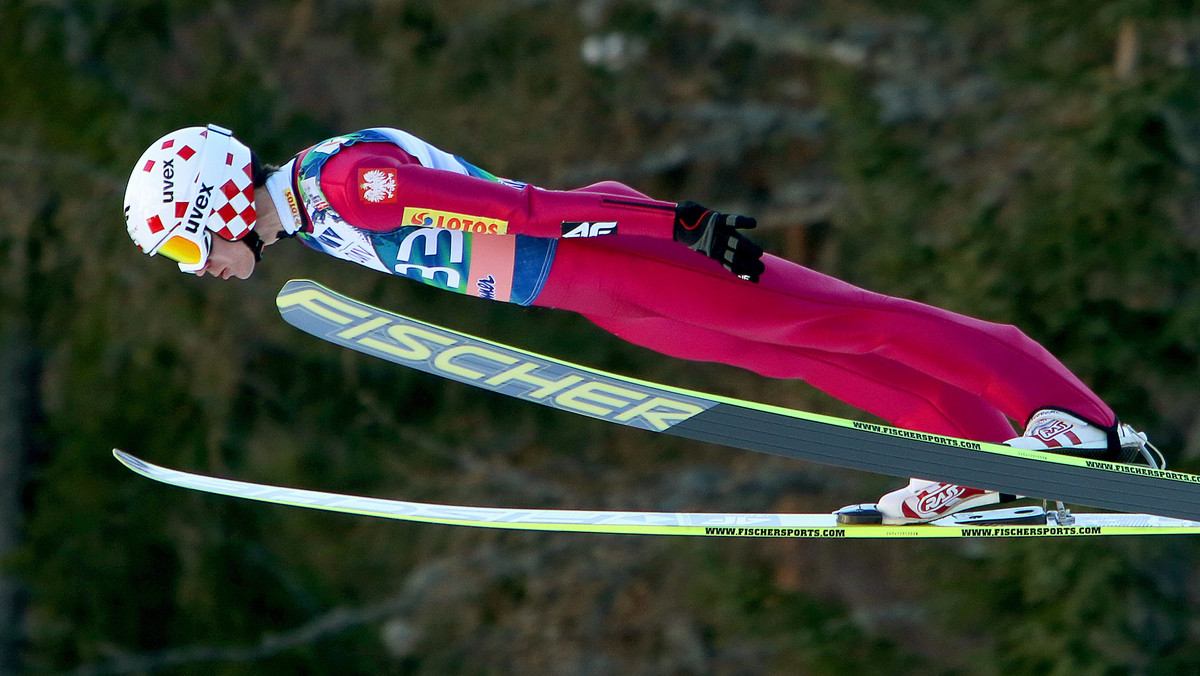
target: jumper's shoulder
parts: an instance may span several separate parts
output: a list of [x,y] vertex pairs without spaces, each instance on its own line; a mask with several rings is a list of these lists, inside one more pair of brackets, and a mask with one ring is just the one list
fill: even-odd
[[371,230],[390,230],[402,226],[403,209],[401,171],[419,164],[413,156],[394,144],[383,142],[368,142],[345,147],[331,157],[322,168],[320,179],[321,189],[333,209],[349,224]]

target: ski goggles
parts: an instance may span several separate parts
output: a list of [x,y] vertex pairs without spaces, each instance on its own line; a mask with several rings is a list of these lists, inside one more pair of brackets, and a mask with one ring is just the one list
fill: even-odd
[[202,270],[206,265],[211,249],[212,236],[207,223],[213,211],[213,178],[221,175],[232,136],[232,131],[209,123],[207,127],[206,141],[201,151],[200,170],[186,200],[179,207],[182,211],[181,221],[170,234],[152,253],[161,254],[177,262],[181,271],[192,273]]
[[207,262],[211,249],[211,232],[206,229],[202,232],[196,233],[190,233],[180,225],[175,233],[171,234],[159,247],[155,253],[163,255],[177,263],[181,271],[194,273],[203,269]]

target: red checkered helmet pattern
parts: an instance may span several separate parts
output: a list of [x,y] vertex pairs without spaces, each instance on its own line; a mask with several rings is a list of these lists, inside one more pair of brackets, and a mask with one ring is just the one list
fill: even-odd
[[253,195],[251,150],[222,128],[210,124],[206,127],[190,127],[174,131],[155,141],[139,158],[128,182],[124,200],[127,229],[134,242],[147,254],[154,255],[162,244],[181,227],[192,233],[202,233],[206,229],[227,240],[238,240],[249,232],[256,220]]

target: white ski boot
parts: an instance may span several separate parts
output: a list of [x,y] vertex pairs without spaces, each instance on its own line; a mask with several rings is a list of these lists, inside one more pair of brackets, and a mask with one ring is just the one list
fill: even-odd
[[[1140,462],[1161,470],[1165,465],[1162,455],[1148,441],[1146,435],[1120,423],[1115,430],[1102,428],[1066,411],[1049,408],[1037,410],[1030,420],[1023,435],[1005,442],[1010,447],[1031,450],[1038,450],[1131,463]],[[1016,500],[1019,496],[913,478],[907,486],[882,496],[872,510],[868,504],[840,511],[838,520],[844,523],[882,523],[891,525],[925,523],[965,510]]]
[[881,518],[881,523],[891,525],[925,523],[962,511],[1014,500],[1015,496],[1004,495],[997,492],[914,478],[906,487],[887,493],[878,500],[875,507]]
[[1149,442],[1145,434],[1137,431],[1127,424],[1119,423],[1115,430],[1102,428],[1070,412],[1052,408],[1044,408],[1035,412],[1030,419],[1022,436],[1005,442],[1007,446],[1029,450],[1040,450],[1125,463],[1143,463],[1153,468],[1164,469],[1165,463],[1162,454]]

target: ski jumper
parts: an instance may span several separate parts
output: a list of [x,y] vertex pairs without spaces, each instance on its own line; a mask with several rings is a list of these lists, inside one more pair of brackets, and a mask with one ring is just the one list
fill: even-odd
[[902,428],[998,443],[1015,436],[1010,419],[1023,423],[1038,408],[1050,406],[1069,410],[1105,427],[1116,423],[1112,410],[1042,347],[1014,327],[986,322],[904,299],[870,292],[775,256],[764,255],[765,270],[758,285],[735,277],[714,261],[672,241],[675,203],[655,200],[620,183],[604,182],[575,190],[555,191],[496,177],[403,131],[379,128],[336,137],[300,153],[266,183],[287,230],[314,249],[378,270],[449,290],[495,300],[571,310],[625,340],[674,357],[739,366],[768,377],[798,379]]

